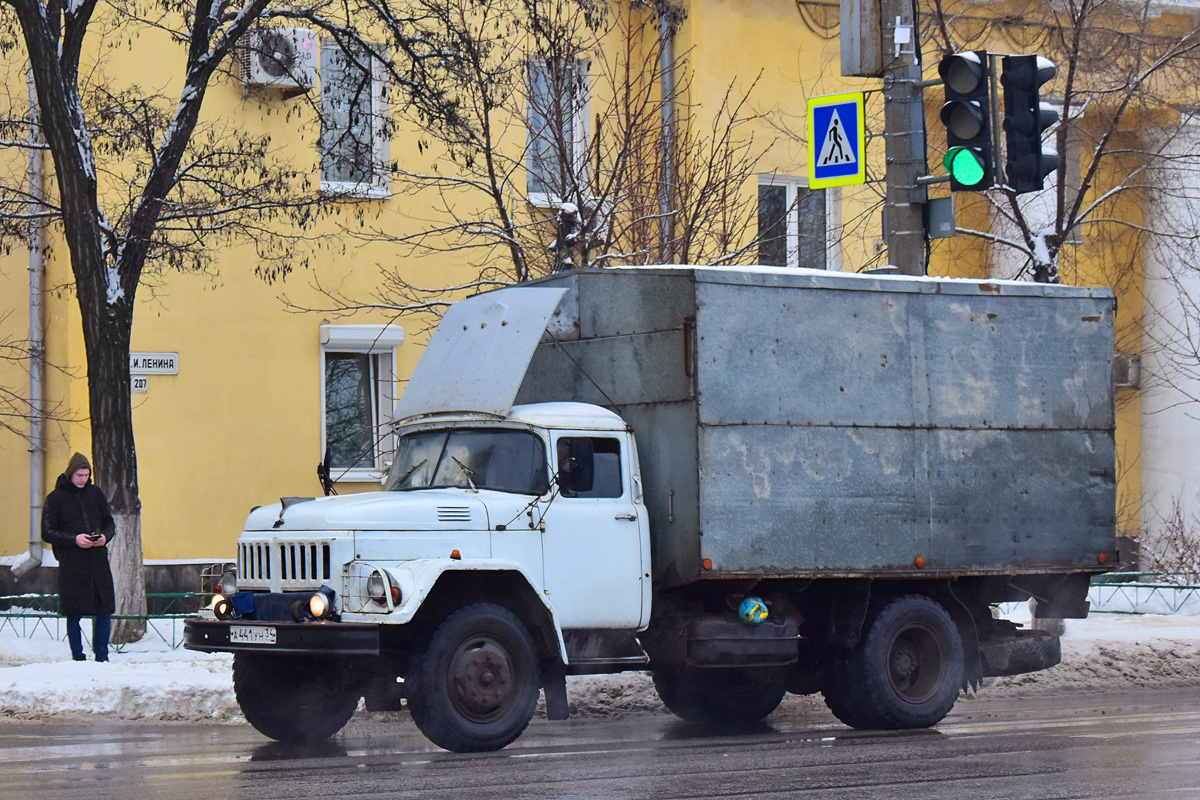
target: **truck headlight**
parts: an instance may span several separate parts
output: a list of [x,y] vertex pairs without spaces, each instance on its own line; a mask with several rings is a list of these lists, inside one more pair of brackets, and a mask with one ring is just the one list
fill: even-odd
[[368,577],[366,587],[368,597],[375,603],[382,606],[386,606],[389,595],[393,607],[399,605],[401,600],[401,589],[393,583],[392,579],[380,570],[376,570]]
[[235,595],[238,591],[236,574],[232,572],[225,572],[219,583],[219,592],[227,597]]
[[313,618],[318,619],[327,619],[333,616],[336,603],[336,594],[329,586],[323,586],[309,598],[308,609]]
[[366,585],[367,593],[371,600],[380,605],[385,605],[387,591],[386,582],[379,571],[374,571],[369,577]]

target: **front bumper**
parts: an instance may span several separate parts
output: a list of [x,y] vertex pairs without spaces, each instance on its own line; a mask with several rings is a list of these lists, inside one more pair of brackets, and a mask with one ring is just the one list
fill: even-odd
[[[375,625],[318,621],[304,623],[269,621],[225,621],[193,618],[185,621],[183,645],[186,649],[204,652],[248,652],[315,655],[378,655],[380,651],[379,627]],[[274,644],[258,643],[232,642],[230,631],[234,627],[264,632],[274,629]]]

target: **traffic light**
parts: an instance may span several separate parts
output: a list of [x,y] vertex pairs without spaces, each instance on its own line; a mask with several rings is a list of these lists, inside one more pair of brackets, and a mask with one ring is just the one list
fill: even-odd
[[987,51],[967,51],[950,55],[942,59],[938,70],[944,84],[945,100],[940,116],[946,128],[948,148],[944,161],[945,167],[951,176],[951,191],[983,191],[995,183],[995,163],[992,143],[991,112],[992,104],[989,59]]
[[1019,194],[1041,190],[1046,176],[1057,169],[1060,160],[1053,148],[1043,149],[1042,136],[1044,130],[1058,121],[1058,112],[1040,101],[1040,87],[1056,75],[1055,65],[1047,59],[1036,55],[1004,56],[1001,81],[1003,87],[1005,114],[1003,125],[1006,133],[1006,182],[1014,193]]

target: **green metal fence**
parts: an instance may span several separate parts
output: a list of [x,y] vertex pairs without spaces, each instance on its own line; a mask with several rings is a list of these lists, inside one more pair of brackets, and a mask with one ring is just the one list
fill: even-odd
[[[66,618],[58,612],[58,594],[26,594],[0,596],[0,634],[9,631],[22,638],[45,636],[61,642],[66,639]],[[147,593],[147,606],[150,612],[144,615],[113,615],[112,620],[143,620],[146,624],[146,637],[155,636],[173,649],[182,645],[182,621],[193,614],[208,599],[208,595],[197,593]],[[82,627],[85,639],[89,639],[88,635],[90,627],[86,622]],[[123,652],[125,645],[112,645],[111,650]]]

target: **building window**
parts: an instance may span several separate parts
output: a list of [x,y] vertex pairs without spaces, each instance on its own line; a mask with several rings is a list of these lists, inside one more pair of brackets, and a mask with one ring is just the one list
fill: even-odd
[[389,174],[390,146],[386,131],[387,110],[387,83],[382,63],[365,52],[348,53],[331,39],[325,39],[321,47],[321,119],[320,154],[321,187],[324,192],[350,194],[358,196],[387,196],[390,187]]
[[823,269],[829,268],[827,247],[829,220],[826,189],[809,189],[800,181],[773,177],[760,180],[758,210],[758,258],[760,264],[774,266],[796,266]]
[[528,129],[526,162],[527,174],[527,191],[534,204],[549,206],[566,197],[585,195],[586,180],[581,176],[586,148],[586,111],[588,100],[588,62],[577,59],[552,58],[531,60],[528,69],[527,121]]
[[358,481],[379,479],[394,452],[395,446],[389,427],[394,418],[393,407],[395,399],[395,348],[404,341],[404,329],[393,325],[321,325],[322,457],[328,452],[331,475],[334,480]]

